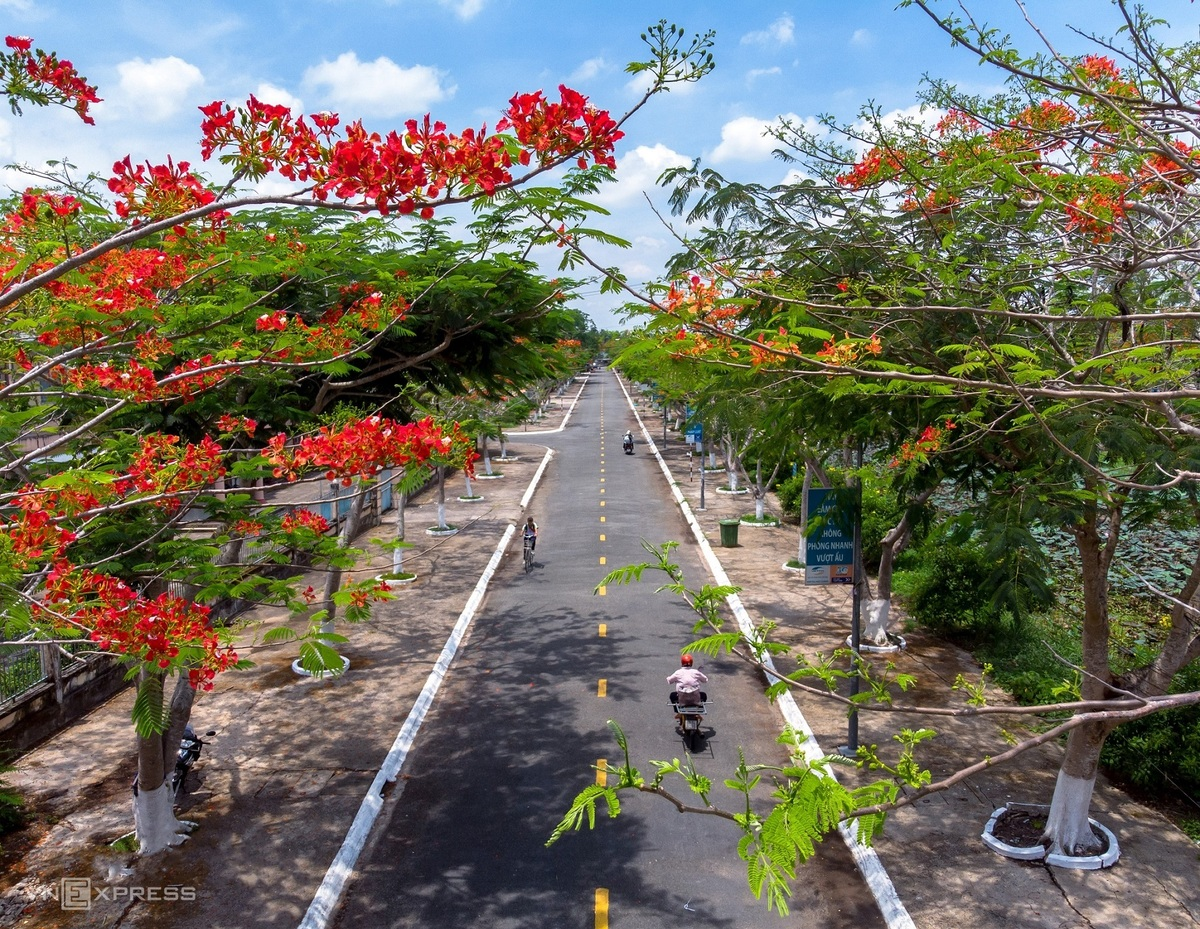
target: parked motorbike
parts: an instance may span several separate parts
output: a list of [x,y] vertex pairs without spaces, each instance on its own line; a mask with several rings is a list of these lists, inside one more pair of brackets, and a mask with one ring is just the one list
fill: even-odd
[[[182,790],[188,774],[200,756],[203,746],[208,743],[197,735],[193,727],[189,722],[185,727],[177,753],[175,765],[171,775],[171,785],[172,795],[177,799]],[[138,796],[139,782],[136,774],[132,786],[134,796]],[[216,730],[209,730],[204,736],[209,737],[216,735]]]
[[708,701],[707,694],[701,690],[700,695],[701,702],[697,705],[679,705],[677,692],[672,691],[669,696],[669,701],[678,723],[677,731],[681,733],[685,746],[689,752],[696,753],[701,749],[704,737],[701,731]]
[[626,433],[623,439],[623,449],[626,454],[632,455],[634,446],[633,437],[631,433]]

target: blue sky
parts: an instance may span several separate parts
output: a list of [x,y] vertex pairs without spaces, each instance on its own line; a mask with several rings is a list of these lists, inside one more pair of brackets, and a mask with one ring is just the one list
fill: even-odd
[[[787,175],[761,134],[764,125],[785,114],[808,121],[825,112],[850,121],[868,100],[888,111],[912,108],[922,75],[946,76],[968,90],[996,89],[1000,78],[950,42],[919,9],[896,10],[896,0],[637,0],[191,0],[104,0],[0,0],[0,27],[70,59],[98,88],[105,102],[94,109],[96,127],[84,127],[70,113],[28,110],[22,119],[0,110],[0,163],[35,164],[65,157],[82,169],[103,172],[128,153],[136,161],[189,160],[198,165],[198,107],[215,99],[244,100],[248,93],[310,113],[330,109],[382,132],[428,112],[454,129],[493,123],[512,93],[569,84],[617,115],[633,104],[638,92],[623,66],[643,54],[639,34],[659,18],[680,24],[690,33],[716,29],[716,71],[697,86],[656,98],[630,124],[618,151],[618,183],[600,199],[613,213],[606,227],[634,242],[633,249],[600,257],[624,268],[634,283],[656,278],[675,244],[643,199],[646,191],[665,213],[666,193],[653,184],[662,169],[698,158],[732,179],[775,183]],[[1068,51],[1082,48],[1063,24],[1108,34],[1116,19],[1107,0],[1026,0],[1029,16]],[[1002,25],[1030,49],[1034,42],[1014,0],[982,0],[969,4],[979,18]],[[1172,23],[1171,40],[1196,39],[1200,11],[1186,0],[1149,0],[1148,7]],[[602,328],[618,324],[610,309],[618,302],[589,289],[581,305]],[[0,183],[19,190],[27,183],[5,168]]]

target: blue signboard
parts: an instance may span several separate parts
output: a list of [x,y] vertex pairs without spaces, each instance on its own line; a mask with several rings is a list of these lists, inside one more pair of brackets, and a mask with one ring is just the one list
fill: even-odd
[[854,521],[856,517],[856,491],[852,489],[836,489],[818,488],[808,490],[807,503],[809,533],[805,540],[805,585],[850,584],[854,579]]

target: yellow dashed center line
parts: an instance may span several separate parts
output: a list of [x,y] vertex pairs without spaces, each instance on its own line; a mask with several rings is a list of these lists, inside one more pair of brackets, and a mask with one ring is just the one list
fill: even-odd
[[598,759],[596,765],[596,783],[600,786],[606,786],[606,782],[607,778],[606,774],[607,770],[607,764],[606,759]]
[[603,624],[599,624],[598,631],[599,637],[606,637],[607,631],[607,625],[602,623]]
[[597,888],[595,892],[595,920],[594,925],[595,929],[608,929],[609,893],[606,888]]
[[598,684],[597,696],[600,698],[606,697],[607,685],[607,679],[599,679]]
[[605,542],[606,540],[606,535],[604,534],[600,534],[599,539],[600,542]]
[[603,507],[606,505],[606,501],[602,500],[598,502],[600,506]]
[[601,565],[605,565],[606,563],[606,557],[604,556],[600,556],[599,559],[599,564]]
[[606,585],[600,585],[597,589],[598,595],[602,596],[606,596]]

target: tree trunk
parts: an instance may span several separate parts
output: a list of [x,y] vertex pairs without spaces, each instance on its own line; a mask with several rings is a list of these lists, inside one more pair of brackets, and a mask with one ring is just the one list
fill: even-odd
[[[1087,508],[1083,517],[1072,528],[1080,558],[1084,612],[1082,634],[1083,656],[1082,700],[1101,700],[1111,696],[1109,657],[1108,570],[1120,532],[1120,511],[1114,507],[1109,508],[1105,536],[1101,535],[1097,511],[1094,505]],[[1071,732],[1059,773],[1044,836],[1051,853],[1072,854],[1098,851],[1100,844],[1091,831],[1088,814],[1103,744],[1112,727],[1102,723],[1082,725]]]
[[484,473],[489,476],[493,474],[490,453],[490,445],[488,436],[486,434],[482,436],[482,453],[484,468]]
[[862,632],[862,638],[874,645],[882,647],[888,645],[888,629],[890,622],[890,607],[892,596],[892,581],[895,558],[907,547],[912,537],[912,523],[911,516],[914,507],[927,503],[935,488],[931,487],[919,494],[910,501],[900,521],[886,534],[881,543],[881,555],[877,578],[877,597],[868,602],[865,618],[866,625]]
[[[401,543],[405,541],[406,523],[405,517],[408,498],[408,491],[399,491],[396,498],[397,522],[396,540]],[[397,545],[393,550],[393,564],[392,573],[398,575],[403,573],[403,545]]]
[[1101,850],[1102,844],[1092,831],[1089,819],[1090,804],[1098,769],[1100,753],[1110,727],[1100,724],[1082,725],[1070,733],[1065,756],[1059,771],[1044,835],[1050,854],[1080,855],[1093,854]]
[[448,528],[445,519],[445,475],[446,470],[445,466],[438,466],[437,471],[437,529],[444,530]]
[[[177,819],[174,814],[174,793],[170,781],[183,733],[189,719],[195,694],[185,674],[176,679],[166,731],[146,737],[139,736],[137,744],[138,759],[137,790],[133,804],[136,837],[141,855],[152,855],[185,841],[196,824]],[[139,674],[138,691],[151,694],[161,707],[164,684],[163,676],[143,670]]]
[[[321,634],[333,634],[336,614],[336,606],[333,597],[342,583],[343,569],[339,566],[330,566],[326,572],[326,581],[322,608],[326,611],[320,627]],[[340,548],[347,548],[358,534],[367,494],[360,482],[356,481],[352,505],[340,532],[338,542]]]
[[466,492],[465,496],[469,498],[473,496],[473,493],[470,476],[468,472],[464,471],[463,474],[464,475]]

